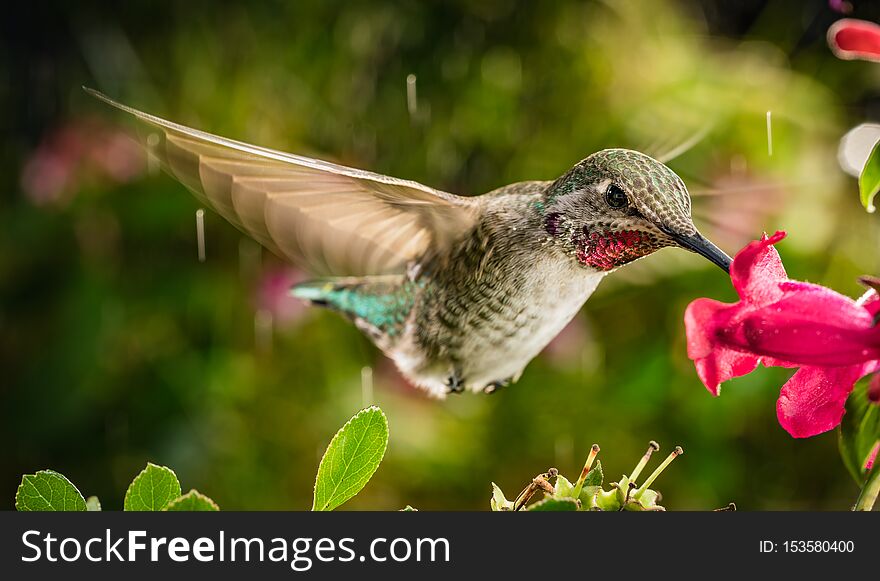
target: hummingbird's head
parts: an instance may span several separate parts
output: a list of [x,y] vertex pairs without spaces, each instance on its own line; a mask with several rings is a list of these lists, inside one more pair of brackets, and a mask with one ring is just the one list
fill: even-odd
[[732,259],[698,232],[691,219],[691,201],[687,190],[681,179],[664,164],[642,153],[624,149],[606,149],[587,157],[548,187],[541,202],[545,231],[583,265],[599,270],[611,270],[668,246],[678,246],[699,254],[728,272]]

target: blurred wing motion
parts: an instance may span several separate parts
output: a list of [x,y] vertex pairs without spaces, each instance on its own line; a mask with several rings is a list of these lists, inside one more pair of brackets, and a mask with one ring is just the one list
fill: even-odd
[[478,207],[475,200],[436,190],[421,184],[231,140],[177,124],[123,105],[96,91],[84,88],[89,94],[136,117],[159,130],[158,141],[148,140],[149,150],[159,159],[166,171],[192,191],[199,200],[216,211],[234,225],[277,254],[299,264],[317,275],[351,276],[402,272],[408,263],[421,257],[430,249],[445,247],[471,227],[477,217]]

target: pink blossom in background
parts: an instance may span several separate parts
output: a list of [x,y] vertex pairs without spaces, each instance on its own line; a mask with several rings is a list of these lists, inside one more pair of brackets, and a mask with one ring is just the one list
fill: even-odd
[[761,362],[767,366],[801,367],[782,388],[777,405],[777,416],[782,426],[794,437],[809,437],[836,427],[842,418],[845,402],[857,379],[880,369],[880,327],[874,324],[875,315],[880,311],[880,296],[870,290],[858,302],[822,286],[789,280],[774,245],[786,237],[783,231],[750,243],[737,254],[731,266],[731,279],[740,299],[739,303],[727,304],[704,298],[693,301],[686,310],[685,317],[689,357],[694,361],[699,377],[710,392],[717,396],[722,382],[750,373]]
[[385,357],[380,357],[375,361],[373,371],[373,380],[374,386],[380,387],[384,392],[393,392],[411,399],[427,401],[422,391],[414,388],[402,374],[391,360]]
[[835,11],[843,14],[847,14],[851,13],[853,8],[851,3],[846,0],[829,0],[828,4],[831,9]]
[[33,203],[39,205],[66,204],[82,186],[83,182],[96,179],[125,184],[143,174],[146,167],[146,159],[142,148],[127,134],[102,122],[89,119],[79,119],[62,125],[48,133],[23,165],[20,182],[23,191]]
[[760,176],[750,174],[744,169],[732,169],[727,173],[723,173],[712,179],[708,188],[702,191],[696,190],[696,195],[701,196],[700,203],[694,210],[695,215],[705,222],[707,236],[722,247],[740,248],[752,239],[754,232],[758,232],[771,216],[777,215],[785,206],[792,194],[790,189],[781,184]]
[[575,316],[545,348],[543,352],[544,356],[557,364],[574,363],[579,363],[590,340],[589,331],[585,322],[581,316]]
[[271,313],[275,322],[282,325],[291,324],[300,319],[305,313],[308,307],[302,300],[290,296],[291,287],[307,278],[303,272],[290,266],[279,265],[267,267],[259,280],[257,291],[257,308]]
[[880,25],[868,21],[853,19],[842,19],[837,21],[829,27],[827,36],[829,47],[838,58],[846,60],[863,60],[880,62]]
[[145,153],[139,144],[126,134],[120,131],[110,130],[100,131],[95,135],[87,150],[88,159],[109,178],[118,183],[127,183],[142,174],[145,168]]

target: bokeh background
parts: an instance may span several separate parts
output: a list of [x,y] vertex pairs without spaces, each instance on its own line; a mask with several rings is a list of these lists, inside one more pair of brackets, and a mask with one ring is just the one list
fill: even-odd
[[[185,488],[198,487],[226,509],[308,509],[319,456],[337,428],[366,403],[379,403],[389,418],[391,437],[386,459],[365,490],[346,509],[488,509],[491,480],[512,494],[549,465],[576,476],[591,443],[598,442],[608,476],[630,471],[651,438],[687,451],[656,483],[670,509],[712,509],[734,501],[740,509],[847,509],[858,492],[839,459],[835,432],[806,440],[792,440],[775,421],[775,399],[790,371],[766,368],[725,385],[720,399],[706,393],[685,353],[683,311],[696,296],[735,300],[729,280],[707,262],[670,248],[610,276],[568,329],[529,367],[519,383],[493,396],[464,395],[434,402],[401,381],[391,366],[352,325],[333,313],[304,308],[284,295],[288,285],[306,275],[267,253],[211,212],[206,215],[207,261],[197,262],[194,198],[141,154],[130,121],[83,93],[79,86],[90,85],[139,108],[221,135],[416,180],[449,191],[474,195],[520,179],[552,179],[594,150],[628,146],[661,156],[689,143],[670,164],[690,185],[700,228],[731,254],[763,231],[786,228],[790,237],[779,247],[791,275],[858,295],[857,275],[878,272],[878,221],[859,206],[856,182],[838,164],[838,142],[851,127],[880,118],[880,64],[836,60],[824,35],[848,3],[817,1],[610,0],[603,2],[381,2],[312,0],[262,4],[126,2],[121,10],[66,2],[36,5],[2,21],[0,185],[0,506],[11,509],[20,474],[50,467],[67,475],[87,495],[98,494],[106,508],[120,508],[126,485],[148,460],[175,468]],[[880,21],[878,3],[850,0],[851,16]],[[767,144],[766,111],[772,111],[772,157]]]

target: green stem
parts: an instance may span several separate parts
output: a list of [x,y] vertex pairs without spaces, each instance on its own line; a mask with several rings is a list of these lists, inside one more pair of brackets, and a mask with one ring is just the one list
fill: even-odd
[[880,492],[880,462],[875,462],[873,469],[868,475],[853,509],[855,511],[871,511]]
[[676,457],[683,454],[683,450],[680,446],[676,446],[672,453],[664,460],[635,492],[632,497],[636,500],[640,499],[645,490],[648,490],[655,480]]
[[649,447],[629,477],[630,481],[635,482],[650,459],[652,453],[659,450],[659,444],[652,440],[649,444]]
[[592,466],[594,461],[600,450],[599,446],[597,444],[593,444],[590,452],[580,475],[573,488],[573,498],[578,499],[581,492],[586,478]]

